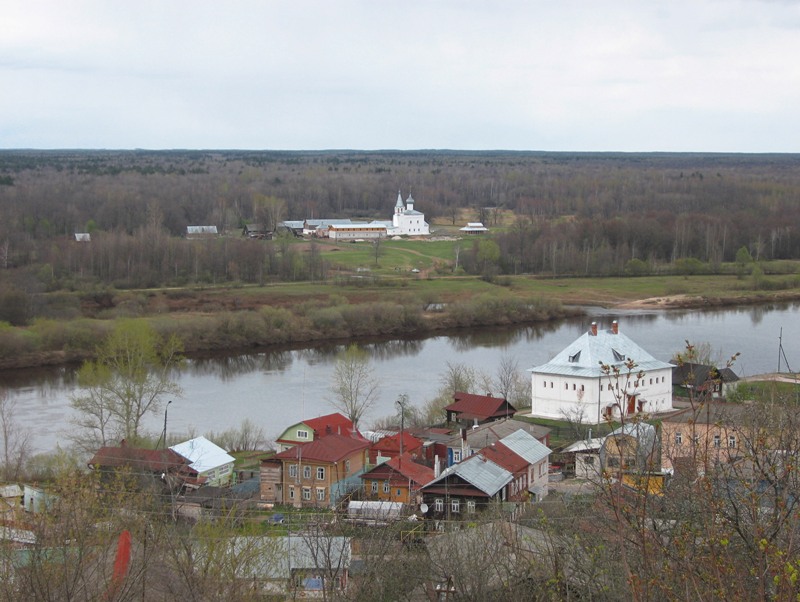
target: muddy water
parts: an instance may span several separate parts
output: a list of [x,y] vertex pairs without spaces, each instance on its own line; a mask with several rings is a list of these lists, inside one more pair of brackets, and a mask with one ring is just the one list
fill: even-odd
[[[392,340],[362,344],[373,359],[374,374],[380,381],[380,397],[365,422],[394,413],[394,402],[400,394],[407,394],[411,403],[420,405],[435,395],[448,362],[465,364],[490,374],[495,373],[503,355],[516,359],[521,372],[548,360],[587,329],[592,320],[606,326],[614,319],[619,320],[621,330],[656,358],[667,361],[685,346],[685,341],[710,344],[715,358],[723,362],[736,352],[742,353],[733,369],[741,376],[777,371],[778,366],[779,338],[782,329],[784,353],[791,369],[800,371],[800,304],[751,307],[710,312],[692,311],[612,311],[589,308],[584,318],[513,329],[488,329],[413,340]],[[174,399],[168,413],[168,430],[175,433],[219,431],[238,426],[246,416],[264,428],[265,433],[272,438],[293,422],[332,411],[329,404],[335,356],[343,347],[332,345],[305,349],[287,349],[190,361],[174,378],[184,390],[183,397]],[[74,367],[0,374],[0,384],[15,403],[17,424],[30,430],[36,450],[47,451],[64,442],[72,416],[68,398],[76,392]],[[148,417],[146,427],[155,433],[163,429],[163,413]]]

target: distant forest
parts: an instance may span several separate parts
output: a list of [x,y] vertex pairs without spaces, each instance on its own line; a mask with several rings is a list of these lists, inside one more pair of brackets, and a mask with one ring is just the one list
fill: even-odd
[[[212,241],[183,240],[188,225],[215,225],[221,233],[238,234],[245,223],[261,222],[271,229],[281,220],[312,218],[390,219],[398,191],[415,196],[416,208],[443,228],[462,225],[464,214],[489,226],[500,255],[491,259],[496,274],[616,275],[636,270],[651,273],[681,261],[713,271],[723,262],[733,262],[744,247],[755,261],[800,258],[800,155],[563,153],[533,152],[379,151],[272,152],[268,151],[0,151],[0,269],[17,273],[13,284],[30,292],[32,287],[78,288],[88,281],[131,287],[226,281],[254,282],[318,278],[325,275],[318,256],[297,255],[284,240],[255,243],[231,235]],[[91,232],[91,246],[74,242],[75,232]],[[500,215],[514,217],[499,224]]]

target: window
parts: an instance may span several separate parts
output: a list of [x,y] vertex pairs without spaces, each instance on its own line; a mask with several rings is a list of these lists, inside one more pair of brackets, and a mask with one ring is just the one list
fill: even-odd
[[682,445],[682,441],[683,441],[681,432],[676,432],[675,435],[675,443],[678,445]]
[[649,384],[651,385],[653,384],[653,380],[651,377],[649,380]]
[[372,481],[371,484],[371,492],[373,493],[377,493],[378,491],[378,482],[376,481]]
[[583,391],[585,390],[585,388],[584,384],[581,384],[580,390]]
[[573,390],[576,390],[577,388],[577,386],[574,382],[573,384]]
[[390,484],[388,480],[385,480],[383,484],[383,493],[387,493],[386,494],[390,493]]
[[436,498],[434,502],[434,508],[436,512],[443,512],[444,508],[444,504],[443,499],[439,498]]
[[734,435],[729,435],[728,440],[728,447],[731,448],[735,448],[736,446],[736,436]]
[[321,501],[324,502],[325,500],[325,488],[317,488],[316,491],[316,497],[317,501]]
[[453,463],[457,463],[461,461],[461,451],[459,450],[453,450]]
[[311,498],[311,488],[307,487],[303,487],[302,490],[302,499],[307,501],[312,499]]
[[297,433],[297,439],[308,439],[309,435],[308,431],[302,430],[298,430]]
[[565,390],[568,390],[569,386],[568,388],[568,383],[565,382],[564,385],[565,383]]
[[460,511],[460,500],[458,499],[452,499],[451,502],[451,512],[454,513],[459,513]]
[[295,497],[295,489],[294,487],[290,487],[289,490],[289,496],[290,500],[293,500]]
[[303,478],[306,479],[310,479],[311,477],[311,467],[307,465],[303,467]]
[[468,500],[466,503],[466,509],[467,513],[474,513],[476,509],[476,504],[474,500]]
[[719,434],[715,434],[713,438],[713,444],[715,448],[717,448],[721,447],[721,438]]
[[323,467],[317,467],[316,474],[317,481],[318,480],[324,480],[325,478],[325,468]]
[[289,465],[289,476],[293,478],[296,478],[298,473],[298,468],[296,464],[293,464]]
[[396,496],[399,497],[403,494],[402,493],[401,489],[397,489],[396,492]]

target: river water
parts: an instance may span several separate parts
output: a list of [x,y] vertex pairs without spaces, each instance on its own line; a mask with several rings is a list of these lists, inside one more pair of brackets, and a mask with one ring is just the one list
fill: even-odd
[[[515,358],[521,372],[549,360],[597,321],[601,328],[610,326],[611,320],[619,320],[620,330],[656,358],[667,361],[684,349],[686,340],[694,344],[709,343],[713,359],[722,364],[737,351],[741,354],[732,369],[741,376],[773,372],[779,368],[779,336],[790,369],[800,371],[800,304],[773,304],[718,311],[624,311],[589,308],[583,318],[512,329],[487,329],[426,338],[363,344],[371,357],[375,376],[380,382],[380,397],[361,425],[368,427],[371,420],[394,414],[394,403],[400,394],[407,394],[411,403],[420,406],[435,396],[448,362],[464,364],[494,375],[503,357]],[[266,435],[273,438],[294,422],[333,411],[330,405],[334,359],[343,346],[331,345],[306,349],[271,351],[187,362],[184,368],[173,376],[184,391],[169,407],[168,432],[202,434],[237,427],[247,417],[263,428]],[[71,427],[70,396],[77,392],[74,367],[0,373],[0,384],[15,404],[15,420],[19,426],[29,430],[35,451],[48,451],[65,442],[65,436]],[[146,429],[159,433],[163,427],[163,413],[146,418]],[[787,371],[786,363],[781,359],[781,371]]]

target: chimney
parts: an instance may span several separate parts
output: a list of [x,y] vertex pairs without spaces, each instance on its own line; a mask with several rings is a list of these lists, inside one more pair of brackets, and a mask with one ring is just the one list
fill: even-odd
[[590,335],[593,336],[597,336],[597,324],[596,322],[592,322],[591,324],[591,328]]
[[619,321],[614,320],[612,323],[612,334],[614,334],[615,335],[619,333],[618,322]]

